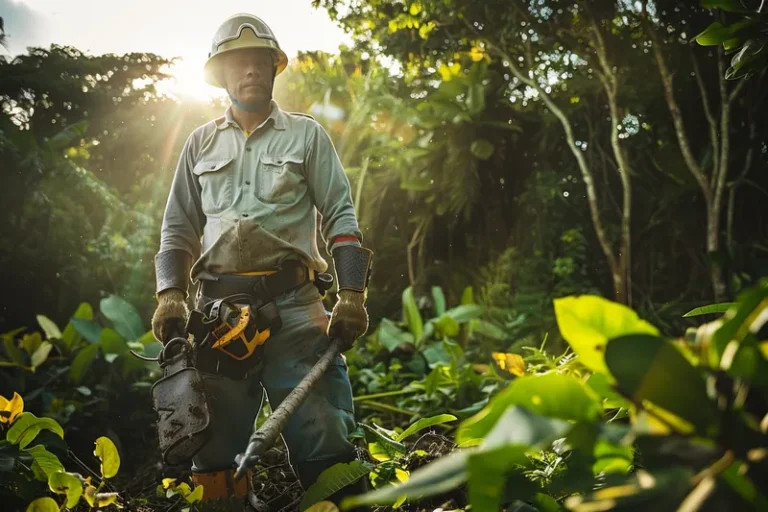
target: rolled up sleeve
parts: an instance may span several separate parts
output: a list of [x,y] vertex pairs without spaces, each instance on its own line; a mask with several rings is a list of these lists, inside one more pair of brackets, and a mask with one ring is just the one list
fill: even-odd
[[359,228],[352,199],[350,184],[330,137],[318,123],[313,121],[308,126],[306,136],[306,149],[305,166],[306,176],[312,200],[322,217],[322,233],[327,245],[328,255],[332,254],[335,237],[342,235],[351,235],[357,238],[357,242],[353,241],[340,242],[336,245],[359,245],[362,241],[362,234]]
[[194,166],[193,145],[193,136],[190,136],[183,147],[173,179],[164,214],[161,230],[161,237],[159,253],[171,250],[182,250],[188,253],[194,261],[199,258],[201,250],[201,239],[205,222],[205,216],[202,210],[200,195],[200,186],[192,172]]

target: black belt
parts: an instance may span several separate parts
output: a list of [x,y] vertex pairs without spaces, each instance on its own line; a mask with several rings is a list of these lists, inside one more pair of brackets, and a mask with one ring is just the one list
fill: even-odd
[[289,291],[311,281],[309,269],[300,262],[293,260],[288,260],[282,264],[279,270],[275,274],[256,276],[247,276],[220,274],[214,274],[216,280],[201,279],[201,294],[208,299],[215,299],[240,294],[246,294],[251,295],[265,302],[269,302]]

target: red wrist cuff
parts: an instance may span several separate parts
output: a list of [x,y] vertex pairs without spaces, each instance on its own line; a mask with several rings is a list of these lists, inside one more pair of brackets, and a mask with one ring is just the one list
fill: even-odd
[[349,235],[341,235],[334,238],[334,243],[344,242],[349,241],[358,241],[357,237]]

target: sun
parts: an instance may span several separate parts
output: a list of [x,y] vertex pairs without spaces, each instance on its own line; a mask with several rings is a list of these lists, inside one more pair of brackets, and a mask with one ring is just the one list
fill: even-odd
[[222,89],[211,86],[204,81],[203,76],[203,67],[205,63],[205,58],[184,57],[178,59],[175,63],[163,71],[172,76],[171,79],[159,83],[157,87],[159,93],[176,97],[180,99],[187,98],[199,101],[210,101],[227,95]]

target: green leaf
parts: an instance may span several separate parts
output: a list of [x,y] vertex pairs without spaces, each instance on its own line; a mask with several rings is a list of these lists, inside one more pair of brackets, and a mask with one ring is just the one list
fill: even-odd
[[100,312],[112,322],[117,332],[126,340],[137,340],[146,332],[138,312],[135,307],[117,295],[112,294],[100,301]]
[[467,91],[466,103],[468,110],[471,114],[478,114],[485,109],[485,90],[482,82],[478,81],[478,82],[471,83]]
[[458,322],[447,314],[445,314],[441,317],[428,323],[433,325],[439,336],[439,340],[445,337],[454,338],[459,334],[460,326]]
[[204,487],[201,485],[199,485],[194,488],[194,490],[184,497],[186,501],[191,504],[195,503],[199,501],[202,501],[204,493]]
[[338,491],[352,484],[372,471],[372,465],[359,461],[354,461],[350,463],[338,463],[322,472],[315,483],[307,490],[299,505],[300,510],[305,511],[311,506],[319,502],[332,495]]
[[637,314],[628,307],[597,296],[585,295],[576,297],[567,297],[553,300],[558,327],[563,337],[578,355],[581,363],[594,372],[604,372],[610,377],[603,355],[609,339],[630,334],[647,334],[658,335],[658,330],[647,322],[639,318]]
[[38,323],[45,333],[48,340],[55,339],[61,339],[62,335],[61,331],[55,323],[47,317],[43,315],[37,315],[37,319]]
[[473,332],[492,339],[496,341],[506,341],[509,337],[505,331],[496,325],[483,319],[475,319],[471,321]]
[[327,501],[324,501],[317,503],[308,508],[305,512],[339,512],[339,510],[333,502]]
[[127,353],[129,350],[127,343],[121,334],[110,328],[105,328],[101,331],[100,338],[100,346],[105,354],[112,354],[121,355]]
[[460,302],[461,305],[472,304],[474,303],[473,290],[472,286],[466,286],[462,293],[462,296]]
[[102,477],[108,479],[114,477],[118,472],[120,465],[120,457],[116,447],[109,437],[102,436],[96,440],[94,453],[101,461],[101,471]]
[[69,322],[77,332],[90,343],[99,343],[102,327],[94,321],[89,319],[74,318]]
[[466,482],[467,476],[467,462],[470,454],[470,450],[461,450],[441,457],[435,461],[411,473],[408,481],[399,485],[389,485],[365,494],[344,499],[341,504],[343,509],[359,506],[394,503],[405,494],[410,501],[449,491]]
[[26,512],[59,512],[59,506],[56,501],[49,497],[42,497],[44,498],[39,498],[30,503],[26,509]]
[[476,304],[462,304],[462,305],[452,308],[447,311],[444,315],[452,318],[459,323],[464,323],[480,317],[484,312],[484,307]]
[[541,417],[519,407],[512,407],[506,411],[480,448],[454,451],[413,472],[408,481],[400,485],[383,487],[363,495],[345,499],[342,503],[342,509],[360,505],[389,504],[394,503],[405,495],[411,501],[420,499],[453,490],[467,481],[469,458],[476,456],[480,458],[501,448],[517,445],[505,450],[498,450],[511,462],[522,464],[526,462],[526,451],[537,451],[554,440],[565,435],[570,427],[569,422]]
[[601,414],[602,408],[598,396],[572,375],[552,373],[539,375],[528,375],[512,381],[508,387],[491,400],[487,407],[474,416],[461,423],[456,436],[456,443],[461,446],[483,439],[503,415],[510,406],[522,406],[535,413],[545,416],[570,420],[594,420]]
[[433,300],[434,311],[436,317],[439,317],[445,313],[446,309],[446,300],[442,288],[434,285],[431,289]]
[[724,313],[730,308],[736,305],[736,303],[728,302],[730,303],[723,303],[713,304],[696,308],[683,315],[684,318],[709,314],[715,314]]
[[737,494],[747,503],[752,506],[753,510],[768,510],[768,500],[747,474],[744,461],[736,461],[720,474],[719,478],[723,481]]
[[75,383],[79,383],[93,363],[98,358],[100,346],[96,344],[87,346],[78,352],[70,368],[70,377]]
[[38,367],[42,365],[47,359],[53,347],[53,345],[48,341],[44,341],[31,356],[31,366],[34,371]]
[[83,487],[81,481],[75,476],[66,472],[56,472],[49,475],[48,481],[49,489],[55,493],[66,495],[66,507],[71,509],[75,507],[83,493]]
[[727,345],[732,341],[740,343],[749,332],[751,323],[768,305],[768,284],[754,289],[750,289],[739,297],[737,307],[728,311],[723,318],[723,323],[714,334],[710,347],[709,362],[712,367],[719,367],[722,355]]
[[406,430],[394,438],[395,441],[402,441],[415,433],[432,426],[448,423],[457,420],[455,416],[448,414],[442,414],[440,415],[434,416],[427,418],[423,418],[410,425]]
[[493,154],[495,150],[495,146],[491,142],[486,139],[477,139],[471,143],[470,147],[470,151],[472,155],[481,160],[488,160]]
[[739,0],[701,0],[701,7],[708,9],[713,9],[717,8],[727,12],[746,13],[751,11],[746,10]]
[[13,337],[4,337],[4,343],[6,352],[10,358],[13,363],[26,369],[26,362],[21,352],[14,342]]
[[64,433],[62,427],[54,419],[45,417],[39,418],[30,412],[22,412],[7,432],[6,439],[13,444],[18,444],[21,449],[26,448],[37,436],[43,429],[49,430],[63,438]]
[[[501,504],[506,491],[510,491],[517,499],[526,500],[532,496],[536,490],[535,484],[529,481],[522,475],[518,474],[519,478],[511,480],[516,481],[523,485],[516,485],[517,489],[508,489],[510,482],[510,471],[514,466],[526,463],[525,452],[527,447],[519,445],[503,445],[494,449],[470,455],[468,462],[468,478],[469,500],[473,510],[482,511],[497,511],[502,510]],[[521,493],[521,487],[526,489]]]
[[62,472],[65,470],[63,466],[56,455],[46,450],[44,446],[39,444],[27,449],[23,450],[23,452],[31,456],[33,460],[33,470],[37,470],[43,475],[45,475],[45,482],[49,478],[51,474],[58,472]]
[[71,348],[75,345],[80,342],[80,334],[76,329],[72,321],[74,319],[78,319],[93,320],[93,311],[90,304],[84,302],[79,305],[63,332],[61,338],[67,348]]
[[407,453],[407,448],[402,444],[392,438],[393,436],[386,435],[379,430],[380,428],[375,428],[362,422],[361,425],[366,431],[374,435],[375,440],[379,442],[386,453],[391,458]]
[[700,434],[710,434],[709,428],[713,426],[718,415],[716,405],[708,398],[704,378],[669,341],[655,336],[638,334],[615,338],[608,343],[605,356],[607,365],[616,379],[618,388],[624,394],[631,397],[637,403],[647,401],[675,415],[692,424]]
[[389,352],[393,352],[402,345],[413,345],[414,343],[413,335],[400,329],[396,324],[387,318],[383,318],[377,330],[377,339]]
[[407,287],[402,294],[402,302],[404,322],[407,324],[411,333],[415,339],[421,338],[423,331],[423,322],[414,297],[412,287]]

